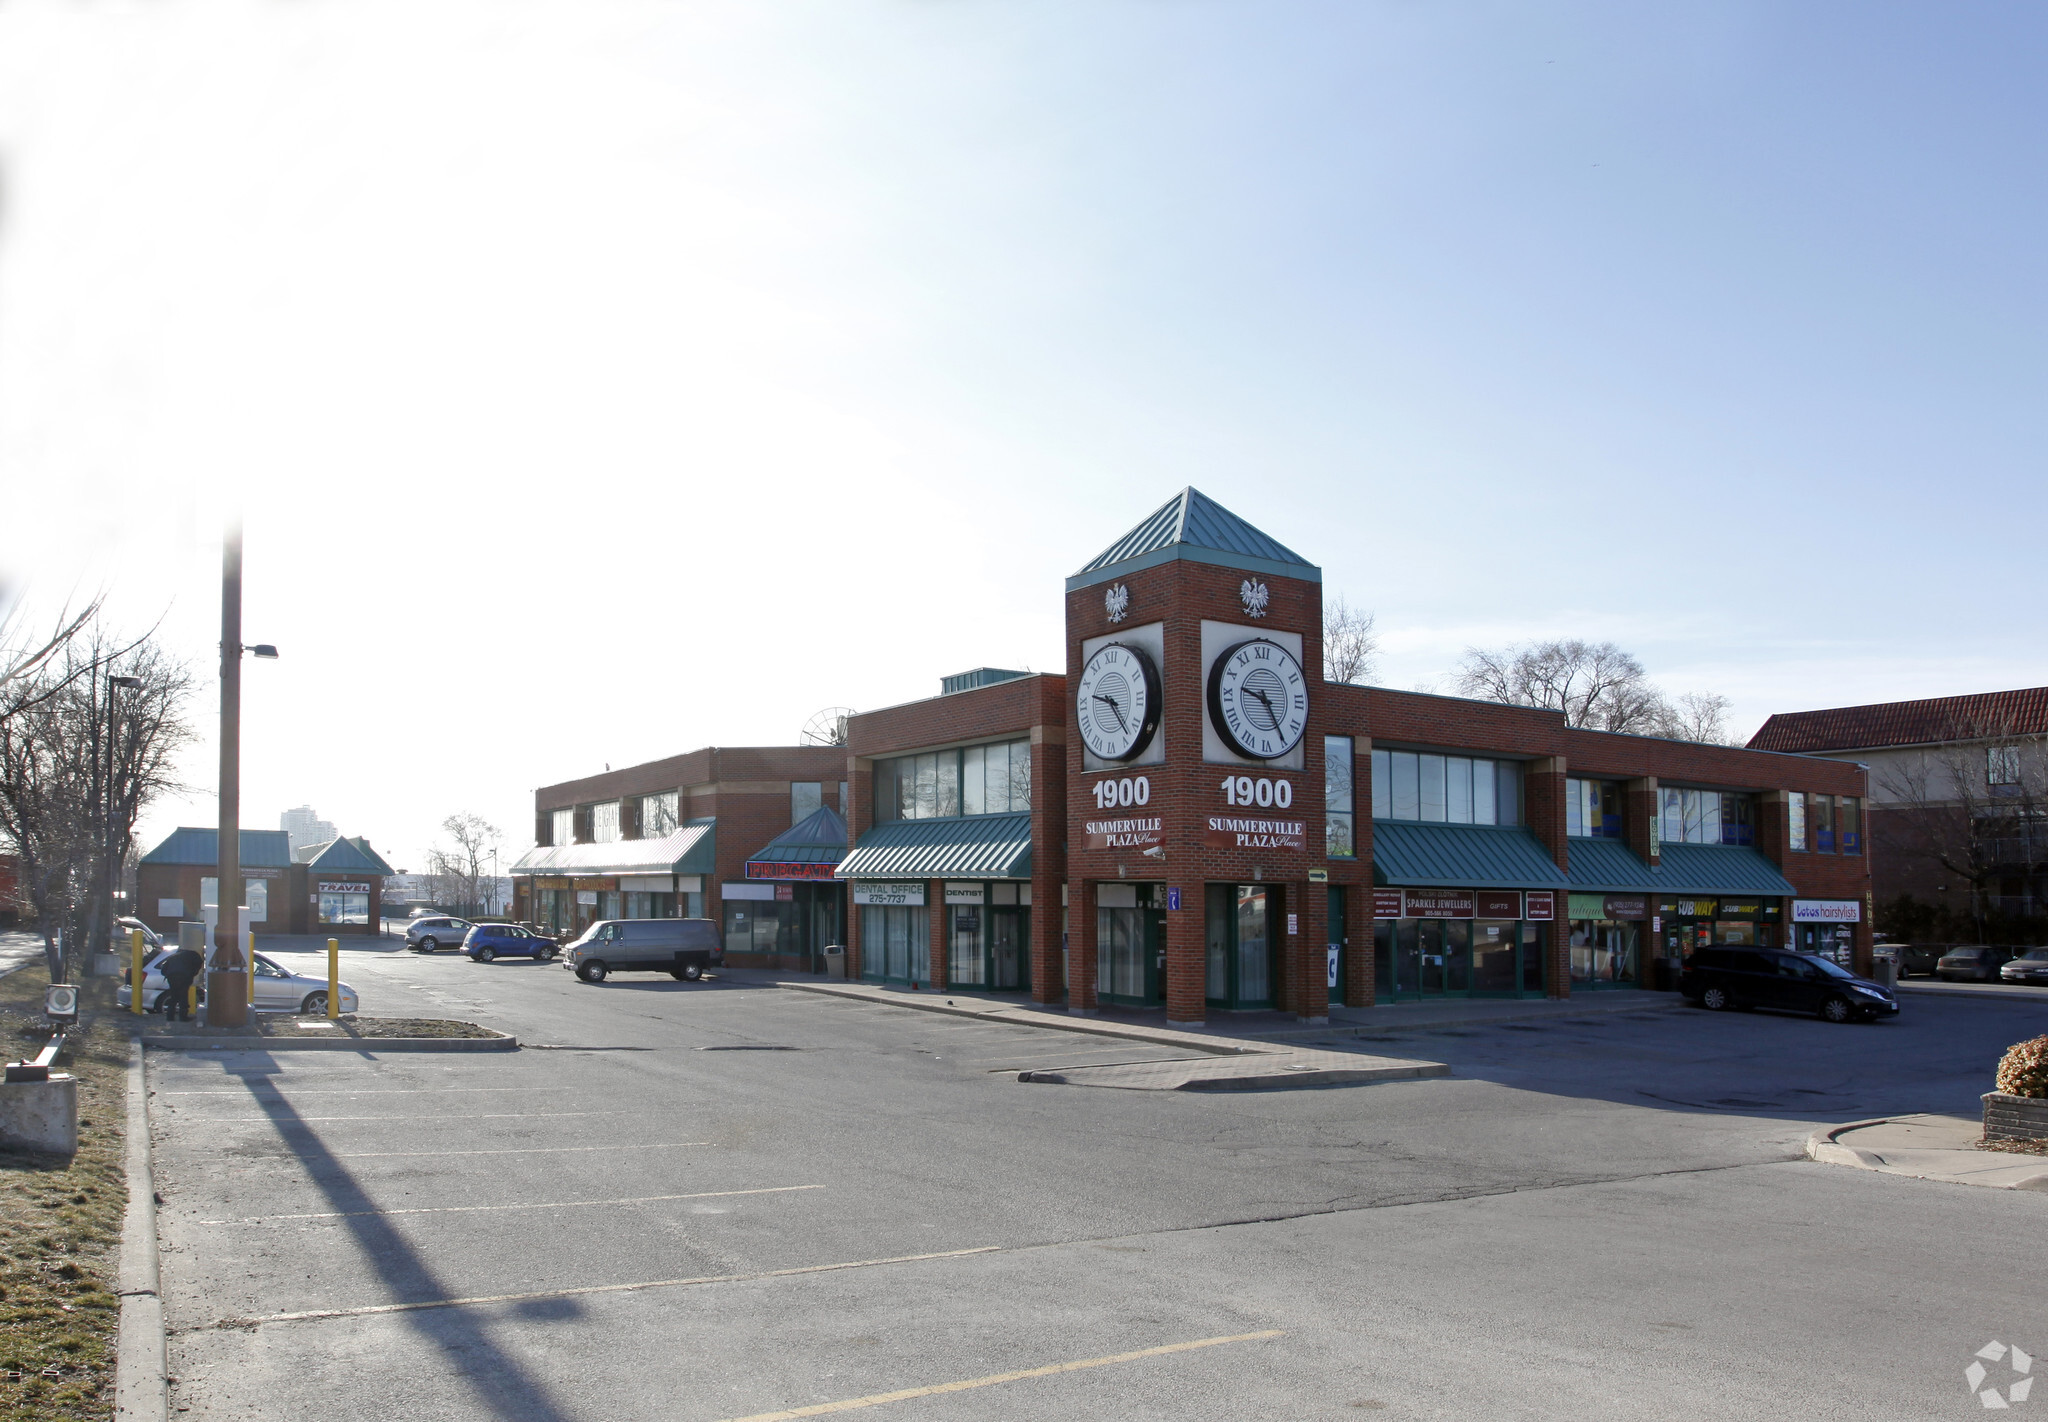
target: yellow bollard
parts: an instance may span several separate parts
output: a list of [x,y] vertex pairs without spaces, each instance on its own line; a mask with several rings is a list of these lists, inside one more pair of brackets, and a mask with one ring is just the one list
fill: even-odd
[[134,1015],[144,1015],[146,1011],[144,999],[144,974],[145,952],[143,933],[139,930],[131,930],[131,1010]]
[[196,978],[188,988],[187,1019],[188,1025],[195,1021],[199,1003],[199,985]]
[[329,1020],[337,1020],[339,1015],[338,939],[330,938],[328,942],[328,979],[327,1016]]

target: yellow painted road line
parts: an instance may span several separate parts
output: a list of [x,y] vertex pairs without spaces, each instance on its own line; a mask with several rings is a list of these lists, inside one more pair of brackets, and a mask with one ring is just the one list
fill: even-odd
[[389,1314],[430,1309],[573,1297],[664,1288],[762,1280],[906,1263],[949,1259],[1000,1251],[1001,1246],[986,1246],[959,1250],[715,1276],[704,1276],[481,1296],[463,1297],[342,1309],[304,1311],[222,1321],[218,1327],[242,1327],[266,1324]]
[[895,1402],[964,1391],[1018,1381],[1068,1373],[1227,1344],[1271,1339],[1283,1336],[1283,1330],[1268,1330],[1251,1333],[1216,1337],[1166,1345],[1101,1357],[996,1374],[974,1379],[924,1386],[736,1418],[727,1422],[778,1422],[867,1408]]
[[226,1219],[209,1219],[196,1222],[205,1225],[234,1225],[371,1216],[377,1217],[462,1212],[486,1212],[604,1206],[796,1192],[827,1188],[822,1185],[806,1185],[609,1199],[446,1207],[418,1207],[380,1210],[320,1212]]

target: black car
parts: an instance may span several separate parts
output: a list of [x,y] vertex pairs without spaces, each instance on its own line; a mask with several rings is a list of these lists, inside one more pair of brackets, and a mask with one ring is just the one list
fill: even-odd
[[1740,947],[1700,948],[1688,959],[1680,981],[1680,991],[1689,1001],[1713,1010],[1767,1008],[1811,1012],[1833,1023],[1895,1015],[1900,1009],[1892,992],[1877,983],[1859,977],[1825,958],[1783,950]]

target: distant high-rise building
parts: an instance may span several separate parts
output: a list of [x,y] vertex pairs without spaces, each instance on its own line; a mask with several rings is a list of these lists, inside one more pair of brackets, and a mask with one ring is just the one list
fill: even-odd
[[334,824],[321,819],[309,804],[282,812],[279,827],[288,833],[291,850],[295,853],[303,847],[325,844],[339,837]]

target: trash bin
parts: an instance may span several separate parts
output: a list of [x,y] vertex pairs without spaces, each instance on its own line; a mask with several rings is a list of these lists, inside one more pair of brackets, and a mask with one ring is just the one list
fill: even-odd
[[1670,958],[1659,957],[1653,960],[1653,990],[1661,992],[1671,992],[1677,990],[1678,967]]
[[1887,988],[1895,988],[1897,984],[1897,960],[1889,956],[1877,956],[1872,959],[1872,980]]
[[846,966],[845,947],[836,944],[826,946],[823,951],[824,955],[824,971],[828,977],[842,979],[846,977]]

